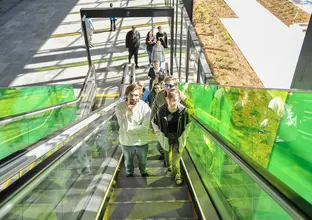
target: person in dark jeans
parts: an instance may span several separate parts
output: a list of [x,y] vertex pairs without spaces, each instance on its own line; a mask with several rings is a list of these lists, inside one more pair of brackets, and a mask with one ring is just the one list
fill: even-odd
[[181,178],[180,161],[183,150],[186,144],[186,139],[188,134],[189,126],[189,116],[186,110],[186,107],[180,104],[178,94],[176,90],[172,90],[166,97],[166,103],[160,107],[158,109],[155,115],[152,120],[152,125],[159,142],[165,153],[165,161],[168,168],[167,173],[175,177],[175,181],[177,185],[181,185],[183,181],[182,176]]
[[136,25],[132,26],[132,30],[127,33],[126,38],[126,48],[128,48],[129,54],[129,64],[131,63],[131,59],[133,55],[135,55],[134,56],[136,67],[136,68],[140,67],[138,65],[138,52],[140,44],[140,34],[136,29]]
[[[110,31],[116,31],[116,22],[117,18],[115,17],[111,17],[109,18],[110,20]],[[113,7],[113,3],[110,3],[110,7],[112,8]]]
[[146,38],[147,51],[149,59],[149,65],[153,64],[152,63],[152,59],[151,59],[153,48],[153,47],[156,43],[156,39],[153,34],[153,31],[149,31]]

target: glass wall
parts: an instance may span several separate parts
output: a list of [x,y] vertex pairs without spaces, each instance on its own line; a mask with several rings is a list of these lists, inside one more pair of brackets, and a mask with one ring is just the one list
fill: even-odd
[[312,145],[312,124],[311,117],[312,107],[311,103],[312,97],[312,93],[307,92],[275,90],[253,89],[204,85],[196,84],[180,84],[180,89],[193,101],[195,108],[195,116],[202,123],[213,131],[220,137],[227,141],[235,148],[234,150],[240,153],[246,158],[256,163],[280,180],[312,205],[312,148],[308,147]]
[[71,101],[75,99],[74,91],[72,85],[59,85],[55,86],[38,86],[19,88],[0,88],[0,118],[4,117],[18,114],[31,111],[38,109],[47,107]]
[[191,122],[191,131],[187,140],[187,148],[198,172],[202,178],[203,183],[209,191],[215,191],[216,193],[210,193],[211,199],[215,201],[221,201],[221,204],[215,204],[218,209],[222,207],[223,212],[220,213],[222,219],[227,219],[228,215],[232,219],[283,219],[292,219],[261,187],[234,161],[219,147],[215,143],[196,123]]

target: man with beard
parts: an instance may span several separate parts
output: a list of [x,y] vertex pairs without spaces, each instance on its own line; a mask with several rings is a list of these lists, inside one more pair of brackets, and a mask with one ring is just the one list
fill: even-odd
[[119,133],[119,140],[121,145],[125,160],[125,166],[127,177],[133,177],[134,169],[133,161],[135,153],[137,157],[139,165],[139,169],[142,177],[148,177],[147,163],[148,143],[148,131],[150,120],[149,122],[151,111],[147,103],[143,102],[140,98],[142,89],[136,84],[132,84],[127,87],[125,92],[126,100],[120,103],[116,107],[116,114],[119,126],[120,126]]

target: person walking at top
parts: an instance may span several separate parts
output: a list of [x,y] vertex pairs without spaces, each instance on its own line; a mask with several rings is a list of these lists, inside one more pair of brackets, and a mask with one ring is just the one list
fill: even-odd
[[164,48],[168,48],[168,43],[167,36],[166,32],[163,32],[162,26],[158,26],[158,31],[156,35],[156,39],[159,40]]
[[[92,42],[91,44],[92,40],[92,36],[94,31],[94,26],[91,18],[86,18],[85,20],[86,30],[89,46],[89,47],[93,47]],[[82,34],[83,36],[83,31]]]
[[134,24],[132,27],[132,30],[129,31],[126,36],[126,48],[128,48],[129,54],[129,58],[128,56],[129,61],[129,65],[131,63],[131,59],[133,55],[135,60],[136,68],[139,68],[138,63],[138,52],[140,44],[140,33],[136,30],[136,26]]
[[148,177],[147,163],[148,143],[148,131],[149,127],[151,110],[147,103],[143,102],[140,98],[141,92],[141,88],[136,84],[130,84],[126,89],[125,94],[127,98],[122,102],[117,105],[115,110],[119,127],[119,139],[122,149],[124,156],[126,173],[127,177],[133,177],[134,171],[134,166],[133,161],[135,153],[138,159],[139,169],[142,177]]
[[153,82],[154,81],[156,77],[156,73],[159,73],[164,74],[164,70],[160,67],[159,62],[158,60],[154,60],[153,63],[153,67],[150,68],[148,74],[148,78],[150,79],[149,88],[151,91]]
[[165,62],[165,56],[164,47],[162,46],[160,41],[158,40],[154,46],[153,45],[152,56],[152,60],[158,60],[159,62],[160,67],[163,65],[161,64]]
[[156,43],[156,39],[153,34],[153,31],[149,31],[146,38],[147,51],[149,59],[149,66],[150,66],[152,62],[152,57],[151,59],[152,55],[153,47]]
[[184,147],[185,147],[189,128],[189,116],[187,112],[185,107],[179,101],[178,91],[174,90],[169,92],[165,99],[166,99],[166,103],[160,107],[158,109],[154,117],[153,118],[152,123],[155,133],[158,138],[158,141],[163,149],[165,154],[165,161],[168,167],[167,174],[170,174],[175,177],[175,181],[177,185],[181,185],[183,182],[181,175],[180,165],[180,161]]
[[[109,18],[110,20],[110,31],[116,31],[116,22],[117,18],[115,17],[111,17]],[[113,3],[110,3],[110,7],[112,8],[113,7]]]

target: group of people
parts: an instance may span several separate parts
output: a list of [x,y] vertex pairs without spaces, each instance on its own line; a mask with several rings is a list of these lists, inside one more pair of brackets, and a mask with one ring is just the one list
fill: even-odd
[[[161,67],[165,61],[165,48],[168,48],[168,44],[167,35],[163,30],[162,26],[158,26],[158,31],[155,37],[153,29],[148,32],[146,38],[146,49],[148,54],[149,62],[150,66],[154,60],[158,60]],[[137,30],[135,25],[133,25],[131,30],[127,33],[125,43],[129,53],[128,58],[130,65],[133,55],[134,59],[137,69],[138,67],[138,55],[140,44],[140,34]],[[95,29],[91,18],[86,18],[85,22],[86,26],[86,31],[89,44],[89,47],[93,47],[92,43],[92,39],[93,33]],[[117,17],[110,17],[110,31],[116,31],[116,25]],[[114,7],[112,3],[110,3],[110,7]]]
[[[158,60],[160,67],[165,61],[165,48],[168,48],[167,36],[166,32],[163,32],[162,26],[158,26],[158,31],[154,37],[153,29],[147,33],[145,44],[146,42],[146,47],[149,59],[149,65],[151,65],[153,60]],[[126,48],[128,48],[129,54],[128,58],[129,60],[129,64],[131,63],[131,59],[134,54],[134,58],[137,69],[138,67],[138,53],[140,45],[140,34],[137,30],[135,25],[133,25],[131,30],[127,33],[126,38]]]
[[160,159],[164,159],[164,165],[167,169],[166,173],[175,177],[176,184],[179,185],[183,182],[180,169],[180,160],[184,148],[186,144],[186,140],[188,132],[189,116],[194,111],[191,103],[185,95],[177,89],[177,80],[172,76],[167,76],[164,80],[164,86],[163,90],[157,83],[154,86],[155,92],[152,103],[150,106],[140,98],[144,95],[142,82],[135,83],[128,86],[125,92],[126,100],[120,103],[116,107],[116,115],[120,127],[119,132],[119,139],[125,159],[125,166],[127,177],[133,177],[134,169],[133,160],[135,155],[137,155],[139,168],[142,177],[150,176],[147,169],[148,137],[149,128],[156,134],[158,140],[157,147],[160,154]]

